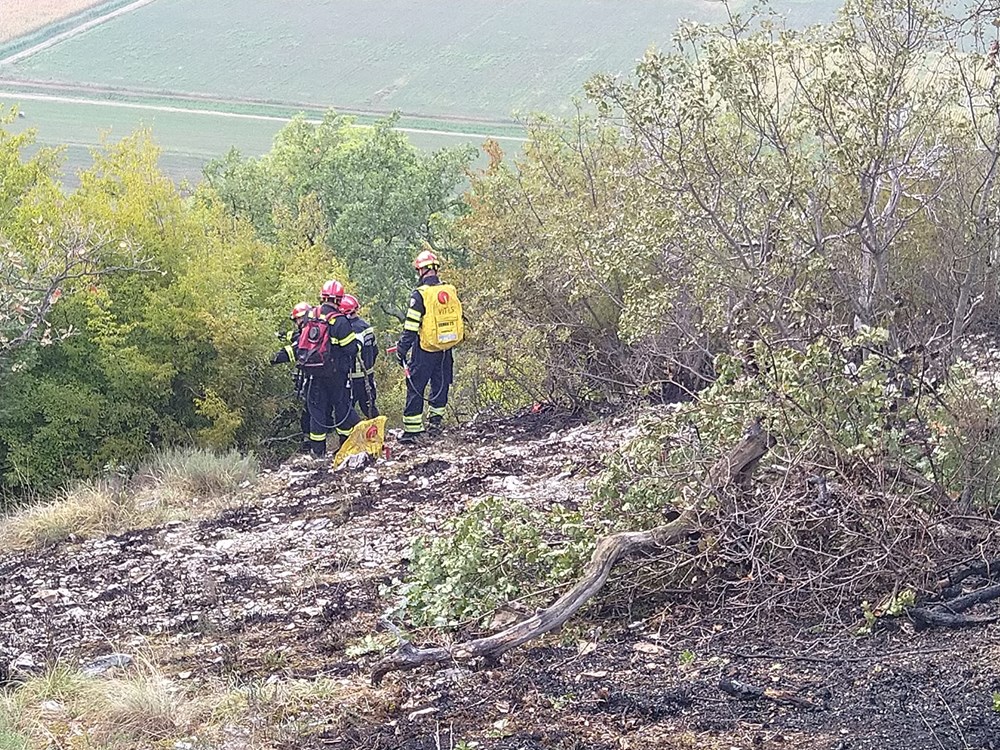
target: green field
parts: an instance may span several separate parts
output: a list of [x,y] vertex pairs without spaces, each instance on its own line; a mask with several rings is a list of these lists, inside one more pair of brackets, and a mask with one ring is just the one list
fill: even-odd
[[[598,71],[628,72],[649,45],[667,46],[680,18],[707,21],[724,19],[725,7],[715,0],[444,0],[432,3],[398,0],[155,0],[68,38],[52,37],[50,44],[0,68],[0,102],[21,104],[42,142],[88,145],[99,141],[98,132],[110,128],[115,137],[147,123],[165,149],[165,165],[177,176],[233,145],[250,154],[266,151],[283,118],[303,109],[315,115],[327,107],[363,114],[362,123],[383,112],[399,111],[405,114],[402,126],[469,136],[413,134],[414,142],[431,148],[494,135],[514,139],[524,135],[513,117],[531,112],[570,113],[586,79]],[[840,0],[778,0],[772,5],[796,26],[831,18]],[[262,116],[258,119],[238,119],[202,112],[166,112],[168,107]],[[99,106],[77,100],[113,102],[127,107]],[[33,35],[32,44],[45,40],[44,32]],[[517,148],[517,140],[508,140],[504,149]]]
[[[260,116],[236,116],[199,112],[174,112],[121,107],[113,103],[70,103],[21,99],[19,103],[25,116],[16,120],[12,129],[34,128],[42,145],[67,145],[66,164],[70,184],[74,184],[71,174],[90,163],[90,150],[104,139],[117,140],[140,129],[150,129],[162,149],[161,163],[165,171],[176,179],[196,180],[200,175],[202,166],[211,159],[224,153],[234,146],[247,155],[260,155],[269,150],[274,136],[285,123],[285,119]],[[419,147],[431,150],[470,142],[469,136],[422,132],[408,132],[410,140]],[[499,142],[507,152],[516,152],[522,144],[517,139],[499,137]],[[0,106],[10,104],[0,94]]]
[[[345,108],[502,120],[516,111],[568,111],[570,98],[590,75],[600,71],[627,71],[650,44],[667,45],[680,17],[706,21],[725,18],[722,3],[705,0],[534,0],[437,0],[431,4],[404,0],[327,0],[323,2],[290,2],[279,0],[160,0],[31,57],[2,72],[8,77],[96,84],[321,104]],[[781,2],[794,24],[829,16],[832,2]]]

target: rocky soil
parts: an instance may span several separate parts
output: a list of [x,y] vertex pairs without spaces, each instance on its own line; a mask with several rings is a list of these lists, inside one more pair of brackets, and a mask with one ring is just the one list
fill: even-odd
[[600,612],[508,655],[500,665],[476,671],[455,667],[389,676],[381,688],[370,688],[368,676],[376,654],[350,658],[389,605],[382,586],[403,575],[413,537],[439,530],[442,522],[482,496],[516,497],[536,505],[571,504],[585,496],[606,448],[627,439],[633,429],[625,418],[587,425],[562,415],[532,414],[517,420],[467,426],[427,446],[404,451],[358,473],[342,474],[294,461],[268,474],[248,503],[207,518],[29,552],[0,553],[0,681],[58,658],[82,662],[110,653],[152,653],[167,673],[194,684],[220,676],[245,679],[334,678],[366,700],[365,707],[347,722],[342,715],[282,746],[422,750],[465,747],[489,750],[615,748],[815,748],[819,750],[1000,750],[1000,717],[991,694],[1000,690],[1000,627],[994,623],[956,631],[899,629],[863,639],[849,632],[810,634],[778,621],[764,634],[748,635],[715,618],[711,607],[683,608],[664,601],[632,611]]

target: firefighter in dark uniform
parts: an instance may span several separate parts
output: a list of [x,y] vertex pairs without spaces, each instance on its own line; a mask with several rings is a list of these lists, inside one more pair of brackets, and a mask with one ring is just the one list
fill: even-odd
[[359,343],[358,355],[351,373],[351,390],[352,404],[360,414],[369,420],[379,415],[376,403],[376,391],[374,375],[375,362],[378,354],[377,341],[374,328],[359,315],[360,303],[356,297],[345,293],[339,307],[351,324]]
[[[274,365],[286,363],[297,364],[297,347],[299,334],[312,308],[308,302],[300,302],[294,306],[290,314],[290,319],[294,322],[294,327],[284,335],[279,335],[280,339],[285,342],[285,346],[271,357],[270,363]],[[301,432],[300,451],[307,452],[311,449],[309,438],[310,426],[310,419],[308,407],[304,403],[300,415],[300,426]],[[296,367],[295,378],[295,393],[300,400],[305,401],[304,382],[302,371]]]
[[[339,306],[344,293],[344,286],[339,281],[327,281],[323,286],[320,294],[321,304],[310,312],[309,318],[322,320],[328,325],[330,352],[329,360],[321,367],[312,370],[303,365],[307,378],[306,388],[308,409],[310,414],[310,442],[312,455],[320,459],[326,454],[328,431],[335,430],[341,445],[360,420],[351,403],[349,384],[349,376],[357,355],[358,343],[350,322],[340,311]],[[300,346],[300,363],[302,363]]]
[[400,364],[407,373],[407,392],[403,415],[403,433],[401,442],[414,444],[425,431],[423,421],[424,393],[429,383],[430,390],[427,400],[429,405],[427,433],[433,435],[440,434],[448,400],[449,389],[453,380],[453,351],[425,351],[420,345],[420,332],[421,322],[426,311],[420,287],[435,286],[442,284],[438,276],[439,260],[431,250],[426,249],[415,258],[414,265],[419,281],[418,288],[412,292],[402,334],[396,352]]

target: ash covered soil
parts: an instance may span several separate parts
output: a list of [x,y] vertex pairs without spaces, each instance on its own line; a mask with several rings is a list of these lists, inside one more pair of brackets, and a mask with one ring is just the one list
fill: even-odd
[[[414,537],[439,531],[445,521],[482,496],[512,497],[542,508],[558,503],[572,507],[588,495],[605,451],[635,435],[631,420],[619,418],[586,425],[567,415],[543,413],[512,421],[473,425],[354,474],[338,474],[292,462],[265,475],[253,499],[211,517],[28,552],[0,552],[0,682],[6,665],[88,660],[112,652],[153,654],[164,671],[191,686],[214,679],[334,679],[357,698],[355,703],[318,712],[308,732],[280,746],[418,750],[477,746],[483,750],[677,748],[815,748],[819,750],[1000,750],[1000,719],[991,695],[1000,689],[1000,625],[988,624],[957,630],[894,628],[863,639],[846,629],[805,631],[796,623],[777,621],[749,630],[732,625],[712,603],[639,598],[628,607],[593,605],[565,628],[507,654],[501,664],[472,669],[455,666],[389,675],[379,688],[369,685],[376,654],[350,658],[351,646],[379,630],[379,619],[391,603],[382,587],[403,575]],[[769,695],[735,697],[719,688],[723,680]]]

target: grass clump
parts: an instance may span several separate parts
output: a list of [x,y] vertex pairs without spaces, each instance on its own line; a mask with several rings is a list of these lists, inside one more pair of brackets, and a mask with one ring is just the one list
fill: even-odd
[[42,675],[28,680],[15,689],[0,692],[0,749],[48,746],[55,742],[57,747],[99,747],[109,749],[147,747],[152,743],[184,737],[211,715],[213,706],[210,700],[189,694],[147,664],[134,673],[110,679],[88,677],[64,665],[57,665]]
[[0,546],[22,548],[57,543],[73,536],[85,538],[132,528],[145,520],[155,523],[159,519],[159,513],[142,512],[137,505],[135,496],[105,481],[77,486],[59,499],[16,511],[0,521]]
[[148,478],[161,487],[167,487],[200,498],[209,498],[234,492],[254,482],[259,472],[259,464],[255,458],[232,451],[221,453],[199,448],[176,448],[162,451],[154,455],[140,473],[140,477]]
[[251,749],[297,744],[302,738],[311,736],[335,723],[355,721],[359,715],[381,716],[380,705],[371,691],[343,681],[330,679],[248,682],[237,685],[214,679],[179,682],[161,672],[153,663],[144,660],[126,671],[103,677],[88,677],[62,664],[13,688],[0,689],[0,750],[27,750],[34,747],[99,748],[103,750],[134,750],[138,748],[171,748],[181,741],[193,747],[244,747]]
[[227,501],[256,480],[259,469],[256,459],[232,451],[218,454],[202,449],[170,449],[157,454],[130,480],[101,480],[78,485],[57,499],[17,510],[0,519],[0,547],[21,549],[58,543],[71,538],[90,538],[158,525],[173,520],[189,517],[193,509],[210,501]]

